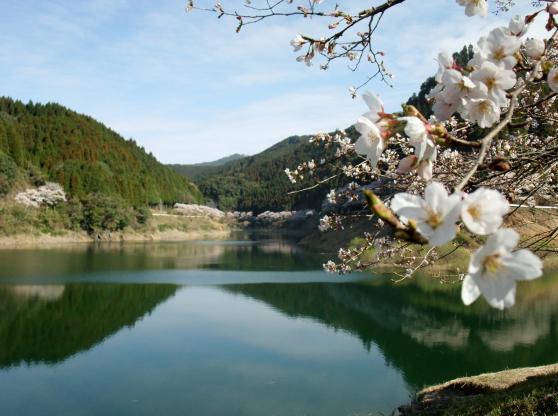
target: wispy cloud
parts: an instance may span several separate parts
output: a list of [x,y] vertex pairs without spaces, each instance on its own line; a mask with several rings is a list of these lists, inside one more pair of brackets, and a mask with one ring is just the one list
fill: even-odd
[[353,101],[345,94],[340,94],[335,87],[317,92],[312,90],[286,94],[262,100],[258,100],[240,107],[223,111],[216,111],[200,120],[193,122],[194,118],[186,116],[184,121],[177,123],[172,115],[148,119],[138,123],[133,120],[122,122],[114,121],[117,130],[130,131],[135,138],[141,133],[145,139],[138,140],[142,145],[149,147],[150,140],[157,141],[158,152],[164,160],[174,163],[182,162],[187,158],[194,160],[214,159],[234,153],[255,154],[273,145],[280,139],[297,134],[309,134],[321,131],[330,131],[340,128],[347,128],[356,114],[362,110],[362,103]]
[[[97,118],[127,137],[133,137],[164,162],[200,162],[236,152],[247,153],[258,152],[287,136],[347,127],[364,109],[362,103],[350,99],[346,88],[361,82],[367,74],[367,68],[352,74],[341,62],[325,72],[316,67],[307,68],[297,62],[288,42],[299,31],[316,35],[326,30],[323,19],[276,20],[248,27],[239,34],[234,33],[235,22],[204,13],[184,14],[184,0],[157,2],[150,0],[31,0],[24,2],[6,2],[0,17],[1,32],[0,71],[4,94],[25,100],[55,101]],[[447,0],[408,1],[386,15],[375,41],[378,47],[386,52],[386,62],[396,75],[393,89],[381,83],[371,83],[369,87],[382,95],[389,109],[396,109],[436,68],[435,56],[439,50],[454,51],[475,40],[481,33],[506,22],[510,15],[491,16],[486,20],[466,18],[458,6]],[[353,8],[369,5],[369,0],[354,0],[347,3]],[[516,10],[524,13],[528,6],[521,4]]]

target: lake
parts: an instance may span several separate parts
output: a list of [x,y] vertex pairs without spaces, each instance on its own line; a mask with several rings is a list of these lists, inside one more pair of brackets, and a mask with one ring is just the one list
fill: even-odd
[[322,257],[302,252],[283,239],[271,238],[255,241],[210,241],[173,243],[117,244],[0,251],[0,415],[234,415],[345,416],[389,414],[423,386],[475,373],[558,362],[558,276],[548,276],[519,288],[517,307],[505,312],[493,311],[482,300],[469,308],[460,304],[459,285],[424,276],[395,285],[388,277],[362,274],[342,277],[321,272]]

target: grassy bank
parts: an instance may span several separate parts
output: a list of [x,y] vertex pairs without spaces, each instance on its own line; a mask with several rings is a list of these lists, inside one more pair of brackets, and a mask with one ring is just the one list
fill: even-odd
[[[121,226],[104,229],[100,228],[87,231],[80,227],[70,218],[66,212],[59,209],[49,208],[34,209],[17,206],[5,206],[0,208],[2,212],[0,219],[0,248],[29,247],[39,247],[45,245],[76,243],[90,243],[96,241],[178,241],[200,239],[214,239],[227,238],[231,232],[231,225],[224,220],[205,217],[198,217],[194,218],[175,215],[154,215],[150,212],[138,222],[134,216],[130,216],[130,221]],[[113,219],[116,217],[108,216]]]
[[400,415],[495,415],[553,415],[558,413],[558,364],[545,366],[516,369],[470,377],[461,378],[439,385],[427,388],[419,392],[412,404],[399,408]]

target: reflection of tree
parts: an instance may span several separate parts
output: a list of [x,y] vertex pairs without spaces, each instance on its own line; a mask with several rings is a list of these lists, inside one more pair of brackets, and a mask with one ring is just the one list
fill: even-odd
[[[535,297],[524,300],[509,313],[494,311],[481,304],[471,308],[456,304],[451,297],[458,299],[458,290],[435,291],[413,284],[395,286],[391,283],[368,285],[363,284],[245,285],[226,286],[226,290],[237,292],[264,301],[291,317],[309,317],[337,330],[342,330],[357,336],[368,350],[374,344],[381,350],[388,364],[399,368],[408,383],[415,388],[461,376],[514,367],[543,364],[558,361],[558,350],[555,345],[558,313],[558,280],[554,285]],[[452,304],[452,309],[447,308],[448,303]]]
[[285,241],[239,242],[220,242],[209,242],[112,244],[104,244],[100,246],[88,245],[75,245],[70,249],[26,250],[0,251],[0,277],[12,278],[16,276],[32,277],[49,275],[64,276],[91,272],[178,269],[208,269],[258,271],[271,270],[316,270],[321,268],[322,259],[301,252]]
[[285,244],[272,243],[266,244],[261,244],[237,246],[233,249],[226,249],[218,262],[207,267],[214,269],[225,270],[258,271],[287,271],[316,270],[321,268],[322,262],[319,257],[310,255],[293,249],[291,245]]
[[37,298],[46,301],[54,301],[60,298],[63,294],[65,290],[65,285],[18,285],[7,288],[10,291],[15,295],[22,298]]
[[0,368],[21,364],[38,362],[51,363],[59,362],[81,351],[87,350],[126,326],[133,326],[141,317],[150,312],[159,304],[174,294],[177,286],[169,285],[67,285],[62,292],[57,292],[57,298],[46,299],[38,295],[50,293],[46,285],[42,291],[22,291],[27,295],[23,296],[16,286],[4,286],[0,288]]

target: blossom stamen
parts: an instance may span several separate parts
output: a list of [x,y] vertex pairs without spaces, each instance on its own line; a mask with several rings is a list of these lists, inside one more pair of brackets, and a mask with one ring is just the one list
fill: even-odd
[[499,253],[495,253],[486,257],[483,262],[483,266],[486,273],[493,274],[494,274],[501,270],[502,270],[503,263],[502,265],[501,255]]
[[429,209],[427,211],[427,216],[426,223],[435,230],[438,227],[443,224],[443,219],[441,215],[437,212],[433,210]]
[[482,216],[482,212],[480,206],[476,204],[473,204],[467,208],[467,212],[471,215],[472,218],[476,220],[480,220]]

